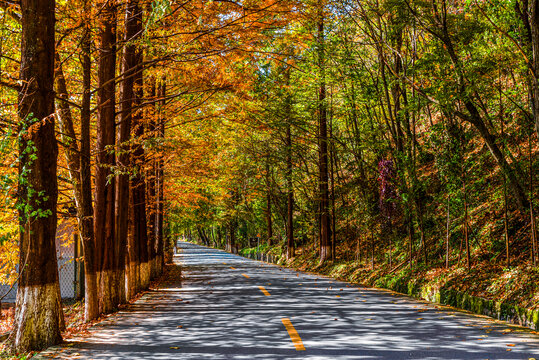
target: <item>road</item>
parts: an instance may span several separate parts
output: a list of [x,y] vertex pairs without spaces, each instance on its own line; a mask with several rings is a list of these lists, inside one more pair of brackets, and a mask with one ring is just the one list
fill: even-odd
[[181,253],[174,260],[182,264],[182,278],[164,283],[159,290],[149,292],[134,304],[92,328],[90,336],[72,340],[61,346],[50,349],[37,358],[95,359],[370,359],[539,359],[539,337],[530,331],[485,318],[424,302],[387,291],[361,287],[323,277],[291,270],[187,243],[180,243]]

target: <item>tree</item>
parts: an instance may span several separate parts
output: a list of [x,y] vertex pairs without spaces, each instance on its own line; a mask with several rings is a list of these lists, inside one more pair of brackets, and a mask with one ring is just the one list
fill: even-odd
[[327,104],[326,96],[325,61],[324,6],[324,0],[319,0],[317,10],[317,48],[319,79],[318,108],[318,131],[319,153],[319,192],[318,196],[319,206],[320,228],[320,263],[322,264],[332,258],[331,251],[332,251],[330,231],[329,196],[328,154]]
[[[116,240],[119,246],[120,258],[122,262],[118,267],[123,269],[127,277],[127,299],[132,297],[138,292],[138,283],[136,279],[136,268],[138,264],[137,257],[133,256],[133,252],[128,252],[127,259],[123,255],[128,244],[128,230],[130,205],[130,190],[129,181],[131,170],[131,144],[130,144],[132,121],[134,113],[140,111],[134,107],[135,99],[135,79],[139,77],[142,70],[140,66],[140,58],[137,40],[141,38],[142,26],[142,11],[137,0],[133,0],[126,3],[125,18],[125,33],[124,37],[125,45],[122,56],[122,80],[120,84],[120,121],[118,126],[116,163],[118,174],[116,182],[116,203],[115,207],[116,223]],[[130,249],[134,246],[131,238]]]
[[98,109],[95,183],[94,228],[96,248],[96,259],[99,305],[99,313],[110,313],[117,307],[119,298],[119,290],[115,285],[115,264],[117,260],[115,230],[115,181],[113,173],[113,167],[115,163],[114,147],[115,143],[115,121],[116,89],[115,82],[116,60],[116,33],[117,7],[115,1],[106,1],[99,3],[101,10],[99,17],[99,36],[98,85],[97,97]]
[[11,337],[13,350],[18,351],[39,350],[61,341],[61,308],[55,242],[56,237],[57,215],[56,209],[58,193],[57,174],[57,157],[58,151],[55,134],[54,105],[55,28],[55,0],[22,0],[21,5],[22,36],[20,77],[22,85],[19,95],[19,116],[21,120],[19,135],[19,190],[20,243],[19,278],[15,322]]

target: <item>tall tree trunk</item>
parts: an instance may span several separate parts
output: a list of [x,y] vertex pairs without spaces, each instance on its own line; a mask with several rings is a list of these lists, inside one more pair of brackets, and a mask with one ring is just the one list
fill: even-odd
[[320,78],[318,103],[319,139],[319,196],[320,230],[320,265],[331,259],[330,223],[329,208],[328,173],[328,140],[327,117],[326,92],[325,75],[325,51],[324,28],[324,4],[323,0],[319,0],[318,5],[317,33],[318,59],[319,74]]
[[229,229],[229,235],[227,241],[227,251],[232,252],[230,253],[236,254],[237,252],[236,237],[236,229],[237,223],[236,225],[236,220],[232,219],[234,220],[230,220]]
[[270,175],[270,170],[271,172],[269,161],[269,155],[266,158],[266,184],[267,188],[266,195],[266,216],[267,238],[267,242],[268,246],[271,246],[272,242],[273,233],[272,228],[272,211],[271,207],[272,191],[272,179]]
[[99,24],[99,42],[98,83],[97,100],[98,110],[96,156],[95,190],[94,227],[96,252],[99,309],[99,313],[110,313],[117,307],[117,296],[114,282],[115,248],[115,181],[111,167],[115,165],[115,156],[111,149],[115,144],[115,91],[116,47],[116,5],[114,1],[107,1],[101,3],[102,9],[98,20]]
[[119,245],[120,257],[124,263],[121,267],[127,279],[127,291],[122,301],[129,300],[136,292],[136,286],[132,288],[136,283],[132,280],[135,273],[136,260],[124,254],[128,242],[127,238],[129,219],[129,171],[131,166],[130,141],[134,96],[134,80],[140,66],[137,46],[134,42],[139,38],[142,28],[141,10],[137,0],[131,0],[127,3],[125,15],[125,34],[124,39],[126,43],[122,56],[122,80],[120,84],[120,120],[117,135],[117,154],[116,159],[120,172],[116,180],[116,238]]
[[91,195],[90,152],[90,71],[89,48],[89,29],[85,28],[85,32],[82,41],[83,54],[82,58],[83,76],[83,98],[81,110],[81,136],[81,144],[80,149],[74,127],[72,114],[69,103],[65,101],[69,98],[66,82],[58,53],[56,55],[57,62],[55,78],[56,91],[59,99],[57,107],[57,116],[62,136],[62,141],[67,147],[65,153],[72,185],[77,214],[78,225],[82,240],[85,271],[85,322],[95,319],[99,316],[98,309],[96,273],[95,264],[95,248],[93,228],[93,209]]
[[466,252],[466,265],[469,270],[471,265],[470,252],[469,238],[468,227],[468,203],[467,198],[466,173],[463,173],[463,181],[464,203],[464,236]]
[[537,264],[537,238],[535,218],[533,201],[534,197],[533,169],[533,152],[531,142],[531,134],[529,137],[529,178],[530,210],[530,221],[531,243],[531,256],[532,264],[535,268]]
[[[82,55],[83,89],[81,112],[81,122],[80,127],[81,131],[80,152],[80,170],[81,202],[78,206],[81,236],[83,248],[85,289],[85,321],[88,322],[99,317],[96,257],[96,247],[94,233],[94,225],[92,196],[90,124],[91,120],[91,60],[90,56],[91,48],[91,23],[88,16],[85,20],[83,37],[81,43]],[[86,0],[84,4],[86,13],[90,14],[91,2]]]
[[287,238],[287,258],[290,259],[294,257],[295,255],[294,228],[293,224],[294,202],[294,198],[292,176],[293,169],[292,156],[292,145],[290,117],[288,121],[286,129],[286,146],[287,158],[286,162],[287,168],[286,176],[287,186],[287,220],[286,224]]
[[445,265],[448,270],[449,266],[449,251],[450,231],[450,196],[448,196],[447,203],[447,210],[446,227],[446,231],[445,252]]
[[[132,156],[132,162],[134,173],[131,179],[131,200],[133,212],[133,240],[138,243],[137,246],[139,259],[140,289],[148,289],[150,278],[148,251],[147,216],[146,215],[146,183],[144,175],[144,169],[146,161],[145,151],[142,144],[145,132],[141,106],[143,95],[143,75],[141,70],[136,72],[134,79],[134,88],[135,90],[133,115],[132,120],[134,142]],[[142,53],[139,52],[137,63],[142,63]]]
[[413,256],[414,246],[413,242],[414,236],[414,228],[413,221],[410,214],[408,214],[406,223],[407,221],[408,241],[408,251],[409,263],[410,271],[413,272]]
[[519,12],[524,11],[519,16],[525,15],[524,21],[526,30],[523,34],[529,44],[527,44],[526,49],[531,52],[529,63],[531,89],[530,94],[532,98],[531,105],[532,114],[534,121],[536,134],[537,133],[539,137],[539,0],[532,0],[529,2],[527,0],[522,1],[525,8],[519,10],[519,0],[515,4]]
[[21,120],[19,143],[19,204],[20,230],[19,276],[15,320],[12,332],[11,348],[16,351],[40,350],[61,341],[61,304],[56,253],[57,201],[58,196],[57,173],[57,160],[58,150],[55,137],[54,104],[55,4],[55,0],[21,0],[22,18],[22,34],[20,78],[22,82],[22,88],[19,94],[19,116]]
[[[157,260],[157,239],[155,231],[156,231],[157,211],[157,188],[158,168],[155,154],[152,154],[149,160],[150,164],[146,173],[147,190],[146,199],[146,209],[148,220],[148,247],[150,267],[150,278],[153,279],[158,275]],[[158,120],[156,116],[156,109],[155,105],[151,105],[146,113],[147,119],[147,127],[150,138],[157,138]],[[152,76],[150,79],[150,87],[148,97],[151,102],[155,101],[156,95],[156,79]]]
[[[157,196],[156,231],[155,229],[156,236],[157,258],[159,273],[162,272],[164,265],[164,189],[164,165],[163,156],[160,151],[157,161]],[[158,95],[159,99],[158,106],[158,136],[163,140],[165,136],[165,122],[163,114],[166,103],[165,99],[166,95],[166,79],[163,78],[158,87]]]
[[[292,135],[291,131],[292,121],[292,96],[288,92],[285,101],[286,131],[285,148],[286,146],[286,178],[287,200],[286,236],[287,238],[287,259],[292,259],[295,255],[294,225],[293,223],[294,215],[294,196],[293,179],[292,181],[293,174],[292,143]],[[289,87],[290,83],[291,68],[289,66],[285,71],[286,86]]]
[[[506,261],[506,267],[509,268],[511,263],[510,250],[510,241],[508,229],[508,214],[507,183],[505,174],[502,173],[503,179],[503,195],[504,205],[503,203],[504,209],[504,229]],[[501,132],[502,142],[505,146],[504,118],[503,120],[503,111],[501,108],[500,113],[502,118],[501,121]],[[500,90],[500,103],[502,102],[501,89]]]
[[330,173],[331,185],[330,189],[331,211],[331,218],[330,222],[331,228],[331,246],[332,250],[331,252],[332,258],[331,256],[332,261],[335,261],[336,253],[336,220],[335,197],[335,147],[335,143],[333,137],[333,106],[331,102],[329,134],[331,141],[329,156],[330,156]]

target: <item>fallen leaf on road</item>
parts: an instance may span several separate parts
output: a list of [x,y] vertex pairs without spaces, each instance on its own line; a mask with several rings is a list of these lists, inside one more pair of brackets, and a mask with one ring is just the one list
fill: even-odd
[[516,346],[514,345],[516,344],[507,344],[507,346],[512,347]]

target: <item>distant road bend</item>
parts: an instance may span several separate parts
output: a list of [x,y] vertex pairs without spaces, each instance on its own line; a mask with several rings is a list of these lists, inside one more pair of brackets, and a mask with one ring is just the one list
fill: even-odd
[[182,280],[164,284],[160,290],[149,292],[133,305],[95,326],[88,337],[77,339],[43,353],[37,358],[96,359],[382,359],[539,359],[539,337],[529,331],[489,319],[414,300],[408,297],[386,291],[366,288],[247,259],[221,251],[181,242],[179,255],[174,260],[182,264]]

